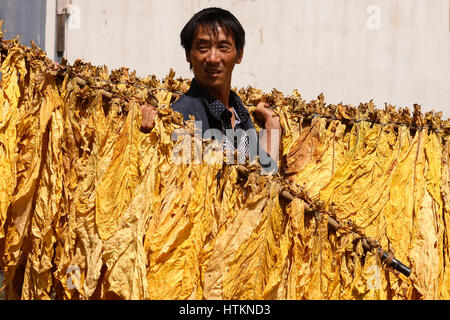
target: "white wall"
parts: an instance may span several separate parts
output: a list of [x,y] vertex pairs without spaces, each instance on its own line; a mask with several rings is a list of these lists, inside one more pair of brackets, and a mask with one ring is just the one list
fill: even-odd
[[412,110],[413,103],[421,103],[423,111],[433,110],[444,112],[444,118],[450,118],[449,25],[450,0],[208,0],[95,0],[72,0],[75,9],[79,8],[79,19],[70,18],[66,35],[66,55],[71,64],[77,58],[85,59],[97,65],[107,65],[112,69],[124,66],[136,70],[139,76],[154,74],[164,78],[171,66],[179,76],[192,77],[179,42],[179,32],[193,14],[204,7],[219,6],[230,10],[241,22],[246,30],[246,44],[243,62],[235,68],[232,85],[239,87],[254,86],[270,93],[273,87],[289,95],[293,89],[298,89],[306,100],[313,99],[323,91],[327,103],[344,103],[356,105],[373,99],[378,108],[383,108],[385,102],[402,107],[407,106]]

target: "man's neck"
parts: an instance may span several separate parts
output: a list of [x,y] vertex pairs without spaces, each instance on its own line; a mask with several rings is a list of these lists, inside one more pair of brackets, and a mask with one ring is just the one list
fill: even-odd
[[230,95],[231,85],[230,85],[225,88],[215,89],[217,88],[206,87],[197,81],[200,86],[205,90],[213,97],[217,99],[224,104],[224,106],[228,109],[230,108],[229,103],[229,99]]

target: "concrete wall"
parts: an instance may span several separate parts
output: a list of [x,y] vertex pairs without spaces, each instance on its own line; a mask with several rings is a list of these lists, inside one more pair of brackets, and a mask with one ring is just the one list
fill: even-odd
[[401,107],[406,106],[412,108],[413,103],[420,103],[423,110],[443,111],[445,119],[450,117],[449,88],[450,79],[449,64],[449,10],[449,0],[219,0],[171,0],[165,1],[153,0],[71,0],[72,7],[66,35],[66,55],[70,63],[79,57],[98,65],[105,64],[112,68],[126,66],[137,71],[138,75],[156,74],[159,78],[165,76],[171,66],[179,76],[192,77],[179,42],[179,33],[184,25],[193,14],[202,8],[210,6],[218,6],[228,9],[236,15],[246,29],[247,41],[243,62],[236,67],[232,85],[239,87],[250,85],[268,92],[275,88],[289,95],[293,89],[298,89],[307,101],[323,92],[328,103],[342,102],[356,105],[373,99],[377,107],[383,108],[385,102]]

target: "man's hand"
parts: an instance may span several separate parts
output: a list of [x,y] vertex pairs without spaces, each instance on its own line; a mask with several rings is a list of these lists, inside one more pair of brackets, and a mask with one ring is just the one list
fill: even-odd
[[280,121],[278,116],[274,116],[273,111],[270,107],[269,109],[269,104],[264,102],[261,102],[257,104],[255,111],[255,115],[256,119],[262,123],[266,129],[281,129]]
[[151,132],[155,125],[155,120],[157,113],[156,108],[148,104],[145,104],[140,106],[140,108],[142,112],[142,120],[140,129],[142,133],[147,133]]
[[279,153],[279,149],[282,131],[279,117],[274,115],[273,110],[269,108],[269,104],[262,102],[257,104],[255,111],[255,118],[263,124],[266,130],[263,135],[261,141],[261,146],[271,157],[274,161],[278,162]]

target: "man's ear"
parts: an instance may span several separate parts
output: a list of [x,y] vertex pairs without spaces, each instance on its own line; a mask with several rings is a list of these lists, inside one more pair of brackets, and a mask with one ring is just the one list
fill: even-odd
[[238,51],[236,60],[236,64],[240,64],[242,60],[243,56],[243,49],[242,49]]
[[186,61],[191,64],[191,60],[190,55],[188,50],[185,50]]

